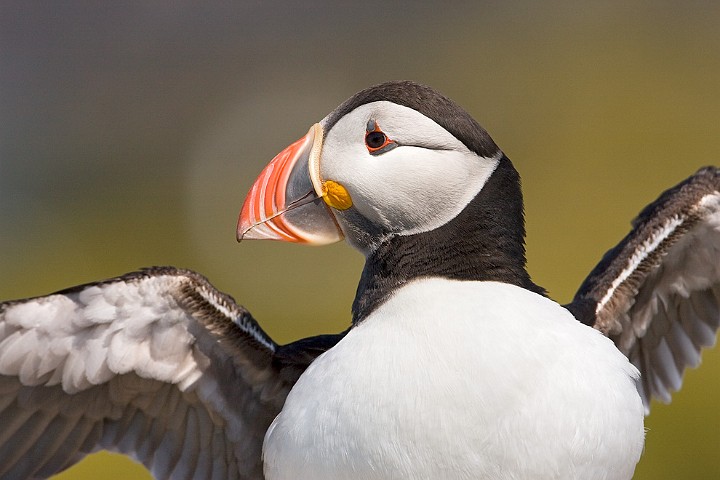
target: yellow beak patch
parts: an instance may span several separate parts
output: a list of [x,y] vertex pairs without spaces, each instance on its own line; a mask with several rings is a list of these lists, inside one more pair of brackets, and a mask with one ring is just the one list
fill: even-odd
[[322,182],[323,189],[323,193],[322,197],[327,205],[338,210],[346,210],[352,206],[352,200],[349,193],[344,186],[337,182],[330,180]]
[[322,180],[320,173],[320,156],[322,148],[324,132],[322,127],[318,122],[312,126],[308,135],[312,132],[313,144],[309,156],[308,163],[309,175],[315,191],[318,196],[322,197],[327,205],[338,210],[346,210],[352,206],[352,200],[349,193],[344,186],[337,182],[330,180]]

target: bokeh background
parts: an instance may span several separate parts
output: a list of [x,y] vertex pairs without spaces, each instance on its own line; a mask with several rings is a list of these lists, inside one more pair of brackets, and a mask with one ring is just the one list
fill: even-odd
[[[305,335],[344,330],[362,263],[361,256],[343,244],[318,249],[275,243],[234,242],[235,221],[245,193],[265,163],[348,96],[369,85],[391,79],[411,79],[433,85],[460,103],[486,127],[522,173],[526,198],[529,268],[534,279],[565,303],[601,255],[627,232],[630,219],[659,193],[706,164],[720,161],[720,3],[711,1],[499,2],[364,2],[48,2],[0,1],[0,299],[40,295],[71,285],[116,275],[144,266],[167,264],[197,269],[249,308],[273,338],[283,343]],[[671,406],[655,405],[648,419],[647,450],[636,472],[636,479],[720,478],[720,349],[706,352],[702,368],[688,373]],[[137,479],[147,475],[140,466],[116,456],[98,453],[58,477],[64,479]]]

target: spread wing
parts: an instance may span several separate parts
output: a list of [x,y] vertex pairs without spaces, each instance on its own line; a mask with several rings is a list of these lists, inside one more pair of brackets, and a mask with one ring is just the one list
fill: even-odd
[[88,453],[100,449],[118,450],[140,460],[157,478],[238,479],[262,479],[261,448],[266,429],[282,407],[289,390],[310,362],[341,339],[342,334],[316,337],[280,347],[270,339],[245,309],[212,287],[205,278],[193,272],[166,267],[156,267],[98,283],[80,286],[48,296],[0,304],[0,478],[45,478],[72,465]]
[[683,182],[665,192],[654,202],[644,209],[633,223],[633,229],[619,244],[608,252],[583,283],[571,304],[566,306],[579,320],[598,329],[611,338],[641,373],[640,391],[647,411],[652,397],[669,403],[672,392],[680,388],[685,368],[698,366],[702,349],[714,345],[720,322],[720,169],[705,167]]

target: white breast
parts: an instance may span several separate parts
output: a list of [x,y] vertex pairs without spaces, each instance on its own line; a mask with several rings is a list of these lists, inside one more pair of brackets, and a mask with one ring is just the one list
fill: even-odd
[[420,479],[630,479],[643,448],[643,407],[635,386],[637,371],[605,336],[575,320],[566,310],[550,300],[520,288],[495,282],[463,282],[440,279],[423,279],[403,287],[336,346],[314,362],[291,391],[284,408],[267,433],[265,441],[265,472],[267,480]]

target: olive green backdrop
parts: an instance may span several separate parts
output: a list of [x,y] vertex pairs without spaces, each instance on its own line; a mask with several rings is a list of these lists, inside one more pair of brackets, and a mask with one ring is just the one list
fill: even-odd
[[[391,79],[412,79],[435,86],[462,105],[486,127],[523,175],[526,202],[529,268],[535,280],[561,302],[567,302],[599,257],[628,231],[630,219],[663,190],[705,165],[720,161],[720,2],[471,2],[463,3],[307,2],[178,3],[72,2],[37,4],[4,1],[0,5],[0,299],[42,295],[67,286],[120,274],[143,266],[167,264],[196,269],[251,310],[265,329],[279,342],[346,328],[362,257],[343,244],[318,249],[275,243],[235,243],[234,226],[245,193],[265,163],[348,96],[368,85]],[[687,373],[683,389],[669,406],[655,404],[649,417],[646,452],[637,470],[636,479],[720,478],[720,350],[705,352],[701,369]],[[142,467],[102,453],[63,473],[62,479],[141,479]]]

